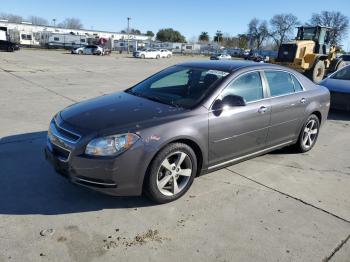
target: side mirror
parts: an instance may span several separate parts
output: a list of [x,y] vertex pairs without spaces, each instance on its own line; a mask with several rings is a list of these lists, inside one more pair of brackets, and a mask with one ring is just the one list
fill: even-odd
[[235,95],[226,95],[222,100],[218,99],[215,101],[212,107],[214,115],[219,116],[222,112],[224,108],[228,106],[229,107],[246,106],[246,103],[243,97]]

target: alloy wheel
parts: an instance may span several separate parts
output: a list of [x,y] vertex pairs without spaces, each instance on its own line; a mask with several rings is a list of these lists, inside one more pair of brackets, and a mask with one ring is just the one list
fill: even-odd
[[316,140],[318,132],[318,128],[319,128],[317,123],[316,120],[312,119],[306,124],[306,125],[303,132],[302,141],[303,145],[306,149],[311,148]]
[[160,166],[158,170],[157,179],[157,185],[158,189],[163,195],[168,196],[172,196],[177,194],[181,192],[186,186],[190,180],[192,172],[192,162],[190,157],[186,153],[179,151],[170,154],[164,159]]

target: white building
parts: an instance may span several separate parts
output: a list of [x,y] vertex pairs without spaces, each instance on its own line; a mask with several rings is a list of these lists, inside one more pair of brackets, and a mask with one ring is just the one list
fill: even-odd
[[[94,38],[102,38],[111,39],[112,44],[116,40],[127,40],[129,35],[116,32],[103,31],[83,29],[69,29],[57,27],[49,26],[34,25],[30,23],[25,22],[19,23],[12,23],[5,20],[0,20],[0,27],[5,27],[9,36],[13,38],[17,41],[22,45],[32,45],[34,46],[45,45],[48,43],[49,39],[52,34],[60,34],[83,35],[87,37]],[[130,33],[129,38],[131,40],[139,40],[144,41],[149,39],[149,37],[144,35],[131,35]]]

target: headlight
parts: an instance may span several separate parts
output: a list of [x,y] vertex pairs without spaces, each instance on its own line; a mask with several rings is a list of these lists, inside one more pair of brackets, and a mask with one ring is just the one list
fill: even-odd
[[125,134],[115,135],[104,137],[94,139],[88,143],[87,148],[86,146],[85,154],[93,156],[114,156],[125,151],[131,147],[139,138],[136,134],[128,133]]

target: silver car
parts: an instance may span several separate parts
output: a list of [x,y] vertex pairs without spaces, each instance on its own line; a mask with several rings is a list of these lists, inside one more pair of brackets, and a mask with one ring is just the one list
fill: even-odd
[[332,74],[321,82],[320,85],[322,85],[329,89],[331,96],[331,109],[350,111],[350,65],[345,67]]
[[172,201],[184,195],[190,187],[196,176],[287,146],[292,145],[300,152],[307,152],[315,145],[321,125],[326,121],[329,109],[329,91],[324,87],[316,85],[302,75],[290,69],[270,64],[262,64],[246,61],[211,61],[207,60],[176,65],[161,71],[123,92],[118,92],[75,104],[59,112],[50,123],[46,151],[46,156],[60,174],[77,184],[112,195],[141,195],[143,192],[156,202],[161,203]]

